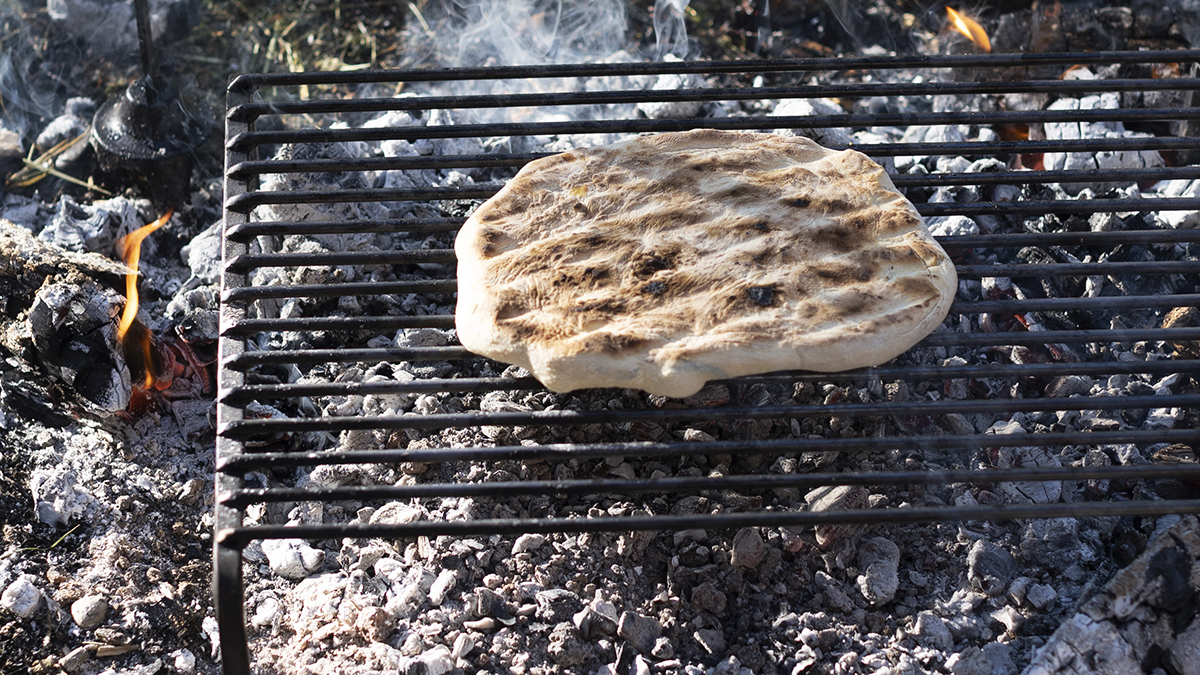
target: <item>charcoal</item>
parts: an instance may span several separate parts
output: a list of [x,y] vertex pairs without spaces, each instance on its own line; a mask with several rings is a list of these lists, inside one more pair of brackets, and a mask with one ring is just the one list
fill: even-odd
[[973,587],[989,595],[997,595],[1006,590],[1016,571],[1016,562],[1008,551],[987,541],[977,540],[968,553],[968,573]]
[[114,321],[125,301],[113,291],[102,288],[90,280],[60,279],[49,281],[37,294],[29,313],[28,327],[39,361],[67,385],[74,388],[82,398],[104,411],[113,412],[127,408],[132,392],[130,374],[117,341]]

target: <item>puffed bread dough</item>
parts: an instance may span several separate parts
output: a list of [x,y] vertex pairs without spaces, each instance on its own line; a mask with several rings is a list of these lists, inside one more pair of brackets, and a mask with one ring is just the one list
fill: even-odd
[[789,369],[831,372],[880,364],[906,351],[942,322],[958,286],[953,264],[880,166],[858,152],[826,150],[804,137],[698,130],[640,137],[605,147],[576,150],[530,162],[495,196],[476,210],[457,236],[458,279],[457,330],[461,343],[472,352],[524,367],[551,390],[562,392],[591,387],[629,387],[676,398],[696,393],[708,380]]

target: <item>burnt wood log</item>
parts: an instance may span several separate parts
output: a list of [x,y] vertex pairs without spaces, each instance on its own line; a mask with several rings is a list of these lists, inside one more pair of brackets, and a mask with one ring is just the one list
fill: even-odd
[[34,296],[49,276],[75,271],[112,290],[120,292],[124,290],[124,277],[129,270],[125,265],[95,253],[78,253],[41,241],[26,229],[0,218],[0,313],[11,319],[32,305]]
[[1154,539],[1140,556],[1118,573],[1107,586],[1083,604],[1075,615],[1059,627],[1024,671],[1025,675],[1104,675],[1122,673],[1160,672],[1192,674],[1200,671],[1200,520],[1189,514]]
[[0,220],[0,299],[4,320],[0,325],[0,345],[25,362],[37,365],[76,393],[85,407],[98,412],[112,412],[126,409],[132,392],[130,374],[116,335],[117,321],[125,300],[114,288],[122,287],[126,266],[94,253],[77,253],[40,241],[25,229]]

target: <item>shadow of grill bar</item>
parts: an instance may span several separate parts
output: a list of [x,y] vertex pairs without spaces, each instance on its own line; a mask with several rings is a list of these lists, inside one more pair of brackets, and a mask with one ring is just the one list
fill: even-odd
[[[486,362],[453,342],[454,317],[440,312],[456,289],[449,238],[463,223],[461,204],[491,197],[503,178],[546,152],[343,158],[261,159],[276,144],[631,133],[709,128],[743,130],[1121,122],[1165,128],[1166,122],[1200,119],[1200,108],[965,111],[670,119],[618,119],[360,128],[254,129],[261,116],[336,116],[388,111],[460,110],[682,101],[746,101],[789,98],[1022,94],[1072,95],[1198,89],[1200,79],[1027,80],[926,82],[847,82],[839,75],[864,70],[998,68],[1200,61],[1200,50],[666,63],[243,75],[229,85],[218,427],[215,585],[226,673],[249,673],[242,600],[242,549],[254,540],[582,532],[964,521],[1200,513],[1200,499],[1179,499],[868,509],[828,512],[784,508],[759,497],[722,514],[484,519],[449,522],[245,526],[243,509],[258,504],[322,501],[374,502],[460,496],[499,502],[523,497],[660,494],[755,494],[835,485],[900,486],[1046,481],[1200,479],[1200,464],[1149,463],[1113,466],[996,467],[986,453],[1002,448],[1156,448],[1200,443],[1188,412],[1200,406],[1192,376],[1200,369],[1200,325],[1160,326],[1165,313],[1200,306],[1200,229],[1158,229],[1152,214],[1200,210],[1200,196],[1146,197],[1097,189],[1090,198],[1049,200],[1049,186],[1200,180],[1200,166],[1171,166],[1172,154],[1200,150],[1200,139],[1161,136],[860,144],[852,147],[874,157],[998,157],[1052,153],[1127,153],[1164,151],[1168,166],[1093,170],[900,173],[892,181],[912,196],[941,188],[1012,186],[1022,193],[1016,201],[916,203],[922,216],[994,216],[1003,231],[937,237],[953,258],[962,284],[1005,278],[1022,293],[960,297],[950,311],[964,325],[985,314],[1007,319],[995,332],[937,331],[893,363],[841,373],[779,372],[722,381],[730,400],[713,408],[674,402],[624,409],[473,410],[491,393],[543,391],[537,380]],[[329,465],[597,461],[605,459],[849,453],[898,453],[942,452],[978,460],[930,469],[774,474],[761,469],[715,477],[617,478],[481,482],[425,477],[411,485],[246,488],[248,473]],[[710,89],[630,90],[390,98],[284,100],[281,88],[298,86],[659,75],[696,73],[726,78]],[[817,421],[834,417],[890,423],[876,435],[808,435],[696,441],[630,436],[632,426]],[[449,170],[486,170],[487,181],[453,187],[261,191],[259,176]],[[305,417],[314,398],[460,395],[474,407],[424,413]],[[384,203],[422,203],[433,208],[399,218],[257,220],[259,207]],[[280,252],[280,238],[350,234],[411,235],[419,250]],[[588,431],[580,442],[500,440],[451,448],[438,431],[484,428]],[[453,377],[294,380],[296,370],[366,371],[444,362],[467,369]],[[912,432],[899,420],[922,419],[935,424],[972,415],[1041,419],[1040,431],[1013,435],[984,433],[986,426]],[[361,265],[383,271],[382,280],[269,285],[267,272]],[[1157,411],[1183,421],[1173,429],[1120,424],[1077,430],[1057,422],[1062,415]],[[935,384],[898,400],[820,401],[822,391],[905,383]],[[1052,384],[1068,376],[1111,388],[1138,376],[1140,388],[1112,395],[1053,396]],[[365,311],[306,316],[284,303],[343,300],[360,300]],[[377,445],[358,451],[307,442],[358,431],[383,432]],[[395,346],[394,332],[433,328],[451,338],[445,346]],[[804,385],[817,397],[755,400],[747,392]],[[1111,295],[1053,292],[1052,285],[1101,279]],[[1045,232],[1025,221],[1060,216],[1069,228]],[[372,302],[433,297],[440,308]],[[1093,227],[1087,217],[1113,213],[1117,228]],[[1115,346],[1157,351],[1118,361]],[[986,363],[1025,348],[1034,360]],[[1083,323],[1039,321],[1039,316],[1093,316]],[[757,73],[774,79],[757,88],[735,86]],[[951,382],[971,383],[965,394],[945,396]],[[406,447],[409,438],[432,438],[428,448]],[[944,358],[956,349],[979,363]],[[1020,257],[1027,246],[1049,257]],[[1082,247],[1078,258],[1055,247]],[[281,336],[321,337],[290,342]]]

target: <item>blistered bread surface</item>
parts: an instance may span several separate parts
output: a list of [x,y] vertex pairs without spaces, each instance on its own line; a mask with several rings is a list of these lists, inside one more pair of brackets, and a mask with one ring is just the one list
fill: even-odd
[[641,137],[606,147],[577,150],[533,161],[467,220],[456,241],[459,283],[456,323],[460,342],[472,352],[524,367],[553,391],[592,387],[630,387],[678,398],[696,392],[707,380],[787,369],[836,371],[883,363],[906,351],[943,321],[958,283],[950,260],[929,234],[914,207],[895,188],[881,167],[858,152],[827,150],[802,137],[703,130]]

